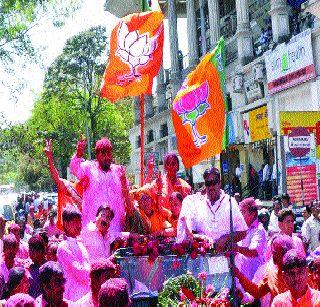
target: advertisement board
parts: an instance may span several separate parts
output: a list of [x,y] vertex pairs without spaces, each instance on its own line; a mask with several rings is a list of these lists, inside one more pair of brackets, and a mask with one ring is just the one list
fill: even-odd
[[289,147],[290,143],[288,135],[284,137],[284,145],[286,165],[286,170],[287,192],[290,195],[292,202],[298,205],[302,205],[302,200],[304,199],[305,204],[310,204],[310,202],[318,198],[318,189],[317,170],[315,152],[315,146],[314,135],[311,135],[310,142],[310,151],[305,155],[301,157],[296,156],[291,152]]
[[253,110],[249,112],[249,124],[250,136],[251,142],[254,142],[262,140],[271,138],[272,136],[269,129],[268,122],[268,114],[267,105],[266,105],[259,108]]
[[294,128],[303,127],[307,129],[309,133],[313,133],[315,137],[316,149],[316,156],[319,160],[320,156],[320,111],[304,111],[302,112],[299,111],[295,112],[280,112],[280,135],[288,135],[292,132]]
[[269,93],[272,94],[281,91],[298,84],[306,81],[316,76],[312,49],[311,36],[311,30],[308,29],[291,38],[288,44],[284,43],[277,46],[276,49],[265,52],[265,60],[267,75],[267,85]]

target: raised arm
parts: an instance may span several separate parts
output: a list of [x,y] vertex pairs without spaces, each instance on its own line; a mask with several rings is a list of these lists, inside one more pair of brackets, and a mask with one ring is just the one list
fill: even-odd
[[81,137],[77,144],[76,151],[75,155],[72,157],[70,165],[70,169],[71,173],[75,175],[79,180],[83,178],[81,177],[84,177],[84,171],[81,165],[82,159],[83,158],[87,143],[86,142],[85,138],[81,135]]
[[152,182],[153,178],[154,166],[154,156],[152,153],[149,157],[148,161],[147,174],[145,181],[144,185],[145,184],[148,184]]
[[44,152],[47,158],[49,169],[53,180],[58,189],[61,188],[61,183],[60,179],[59,174],[54,164],[54,159],[52,149],[52,140],[50,139],[48,139],[44,141],[46,145],[44,149]]
[[125,167],[123,166],[121,166],[120,175],[120,180],[121,184],[122,194],[124,200],[126,212],[129,217],[133,216],[134,210],[134,205],[132,200],[130,196],[127,181]]

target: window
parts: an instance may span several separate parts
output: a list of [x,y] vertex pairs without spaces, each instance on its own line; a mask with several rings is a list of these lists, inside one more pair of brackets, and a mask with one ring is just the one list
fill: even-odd
[[167,123],[165,123],[161,125],[160,128],[160,138],[162,138],[168,136],[168,128]]
[[136,137],[136,143],[135,141],[136,148],[140,148],[141,144],[141,139],[140,135]]
[[153,130],[149,130],[147,136],[147,143],[150,143],[154,141],[154,134]]

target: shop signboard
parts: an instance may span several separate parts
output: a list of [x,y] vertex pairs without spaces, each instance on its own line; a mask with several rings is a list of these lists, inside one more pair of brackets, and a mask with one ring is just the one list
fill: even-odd
[[249,124],[250,136],[251,142],[254,142],[272,138],[272,136],[269,129],[268,122],[268,114],[267,105],[266,105],[259,108],[253,110],[249,112]]
[[292,37],[288,44],[284,43],[277,46],[275,50],[268,50],[265,54],[265,61],[267,74],[268,90],[270,94],[272,94],[286,89],[313,78],[316,76],[312,49],[311,36],[311,30],[308,29],[293,37]]
[[[302,143],[300,143],[301,147],[295,145],[299,145],[299,140],[294,144],[289,142],[289,136],[284,136],[284,146],[286,162],[286,172],[287,188],[287,192],[290,196],[293,202],[298,205],[302,205],[304,199],[304,204],[309,204],[313,200],[318,198],[318,191],[317,172],[315,152],[315,146],[314,135],[310,135],[310,142],[304,139]],[[303,152],[301,151],[292,153],[289,147],[290,145],[293,148],[303,148],[308,142],[310,146],[308,152],[304,149],[306,155],[300,156]]]
[[299,127],[303,127],[307,129],[309,133],[313,133],[315,137],[316,149],[316,156],[319,160],[320,156],[320,111],[304,111],[302,112],[299,111],[295,112],[280,112],[280,135],[289,135],[293,129]]

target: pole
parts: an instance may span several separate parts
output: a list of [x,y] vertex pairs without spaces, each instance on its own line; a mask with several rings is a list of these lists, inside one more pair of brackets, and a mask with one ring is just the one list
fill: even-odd
[[86,114],[85,130],[86,137],[87,143],[88,159],[89,160],[91,160],[91,144],[90,137],[89,128],[88,121],[88,117]]
[[300,175],[301,189],[301,193],[303,206],[304,208],[305,202],[304,188],[303,183],[302,168],[302,162],[301,157],[299,157],[300,167]]
[[[230,194],[229,196],[230,217],[230,246],[231,244],[230,251],[230,265],[231,283],[231,287],[230,292],[232,299],[231,306],[235,307],[239,306],[238,303],[238,298],[236,294],[236,287],[235,272],[234,274],[235,268],[235,255],[233,246],[234,244],[234,233],[233,216],[232,207],[231,196]],[[226,148],[227,158],[228,164],[231,165],[230,160],[229,148],[228,147]],[[230,167],[229,170],[228,177],[229,185],[229,189],[231,195],[231,189],[230,171]]]
[[145,121],[144,112],[145,114],[144,107],[144,94],[141,94],[140,97],[140,141],[141,139],[140,148],[140,186],[143,186],[144,184],[144,142],[144,127]]

